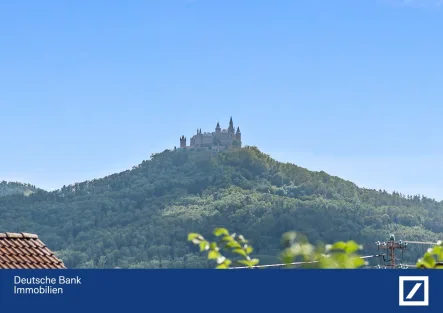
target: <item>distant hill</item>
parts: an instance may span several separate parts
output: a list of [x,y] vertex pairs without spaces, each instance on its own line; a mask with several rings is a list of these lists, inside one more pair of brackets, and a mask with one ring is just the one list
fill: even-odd
[[0,183],[0,197],[12,195],[23,195],[28,196],[35,192],[38,188],[37,188],[33,185],[16,182],[12,182],[2,181]]
[[[244,234],[255,247],[255,254],[265,263],[277,261],[281,235],[287,231],[294,230],[304,233],[313,242],[319,241],[328,242],[353,239],[367,247],[364,253],[374,253],[374,241],[387,239],[391,231],[399,240],[437,241],[443,232],[443,204],[425,197],[404,195],[360,188],[351,182],[320,172],[313,172],[292,164],[278,162],[254,147],[247,147],[213,155],[208,151],[167,150],[157,154],[130,170],[100,179],[74,184],[52,192],[36,191],[29,196],[14,194],[0,198],[0,231],[38,233],[50,248],[57,251],[68,267],[116,267],[147,268],[170,267],[188,268],[207,267],[209,263],[186,242],[187,233],[196,231],[208,236],[215,227],[222,226]],[[411,245],[404,258],[409,263],[414,263],[427,247]]]

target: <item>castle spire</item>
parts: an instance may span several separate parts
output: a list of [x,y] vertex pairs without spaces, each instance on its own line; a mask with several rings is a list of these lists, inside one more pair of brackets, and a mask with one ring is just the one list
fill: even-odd
[[235,130],[233,124],[232,116],[231,116],[229,124],[229,128],[228,129],[229,133],[233,134]]
[[186,148],[186,138],[183,134],[180,138],[180,148]]
[[238,143],[238,146],[241,147],[241,134],[240,129],[241,128],[237,127],[237,132],[236,130],[235,138]]

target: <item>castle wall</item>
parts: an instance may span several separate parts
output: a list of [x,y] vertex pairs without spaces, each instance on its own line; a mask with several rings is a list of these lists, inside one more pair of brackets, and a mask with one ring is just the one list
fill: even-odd
[[206,145],[212,145],[214,136],[211,134],[204,134],[200,135],[194,135],[191,139],[191,143],[190,141],[191,146]]
[[202,137],[201,144],[204,145],[212,145],[213,143],[213,135],[211,134],[205,135],[207,134],[203,134]]
[[230,145],[232,142],[232,135],[229,133],[219,133],[221,134],[217,134],[216,138],[221,141],[221,144],[224,145]]

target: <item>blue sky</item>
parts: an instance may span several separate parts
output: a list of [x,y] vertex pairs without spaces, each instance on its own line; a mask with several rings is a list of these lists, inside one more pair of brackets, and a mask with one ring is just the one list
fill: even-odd
[[313,170],[322,170],[355,182],[361,186],[443,199],[443,127],[441,122],[443,97],[443,10],[436,1],[356,0],[319,1],[209,0],[105,1],[1,1],[0,6],[0,121],[1,128],[0,179],[28,182],[47,189],[99,177],[130,168],[156,152],[179,145],[179,136],[193,136],[197,127],[211,132],[218,121],[226,128],[232,114],[235,126],[240,125],[244,144],[253,145],[281,161],[288,161]]

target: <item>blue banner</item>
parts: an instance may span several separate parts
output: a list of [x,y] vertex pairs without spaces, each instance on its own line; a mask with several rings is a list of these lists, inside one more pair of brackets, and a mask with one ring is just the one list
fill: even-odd
[[433,270],[286,270],[279,269],[251,270],[134,270],[112,269],[114,270],[0,270],[0,312],[22,313],[39,312],[95,312],[120,312],[124,313],[141,312],[203,312],[207,313],[220,312],[265,312],[269,313],[288,312],[385,312],[441,312],[443,308],[443,271]]

